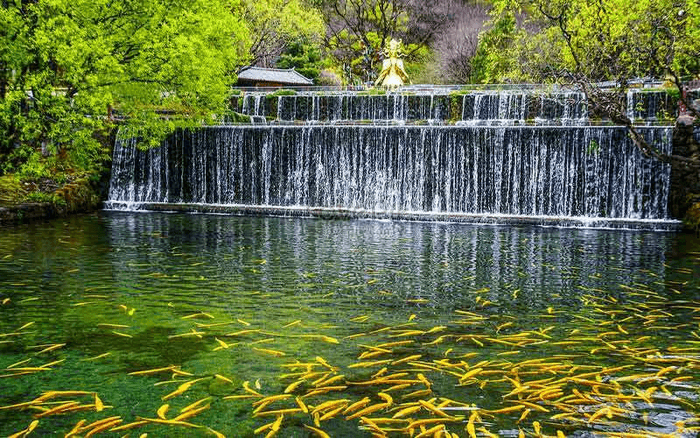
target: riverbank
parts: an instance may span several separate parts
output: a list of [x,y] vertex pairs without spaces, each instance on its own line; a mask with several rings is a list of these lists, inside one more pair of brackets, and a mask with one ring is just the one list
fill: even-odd
[[30,182],[21,182],[14,180],[11,176],[3,178],[1,190],[2,194],[0,201],[0,224],[17,223],[64,216],[92,211],[102,208],[102,203],[106,194],[108,178],[105,182],[105,175],[93,175],[74,176],[60,183],[52,179]]

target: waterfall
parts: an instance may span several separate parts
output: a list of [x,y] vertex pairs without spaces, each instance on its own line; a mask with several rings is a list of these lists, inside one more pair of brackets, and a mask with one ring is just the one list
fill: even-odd
[[[262,116],[274,106],[264,106],[275,99],[278,118],[284,122],[307,116],[304,124],[219,126],[173,132],[160,146],[143,152],[135,147],[138,138],[120,131],[115,147],[108,208],[133,208],[313,215],[481,221],[608,225],[617,221],[667,223],[670,166],[642,156],[628,138],[623,127],[585,126],[578,122],[588,116],[584,97],[578,93],[562,93],[539,96],[526,92],[455,95],[351,95],[251,96],[242,103],[254,116]],[[671,152],[671,127],[639,127],[646,140],[663,152]],[[408,120],[445,121],[458,115],[456,123],[404,123]],[[334,123],[341,120],[369,121],[373,123]],[[524,123],[530,119],[538,119],[536,124]]]
[[587,123],[587,111],[585,94],[575,91],[559,91],[546,93],[530,91],[507,92],[487,91],[468,92],[454,91],[450,93],[419,90],[408,93],[364,94],[353,92],[317,93],[313,92],[299,92],[293,95],[278,95],[255,92],[243,96],[237,108],[242,114],[273,117],[282,123],[305,122],[341,123],[346,122],[390,122],[402,124],[419,122],[436,124],[461,121],[465,124],[498,125],[524,124],[537,121],[541,124],[570,125],[582,125]]
[[626,94],[626,116],[634,123],[640,123],[651,124],[661,121],[666,121],[675,116],[677,109],[677,100],[675,99],[665,91],[645,89],[629,89]]

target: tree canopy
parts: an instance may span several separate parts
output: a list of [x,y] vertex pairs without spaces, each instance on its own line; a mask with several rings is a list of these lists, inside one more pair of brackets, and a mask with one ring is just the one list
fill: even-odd
[[103,151],[98,140],[115,116],[154,134],[165,132],[177,125],[207,122],[215,114],[225,110],[237,67],[246,61],[250,44],[246,25],[240,18],[238,1],[232,0],[192,0],[185,2],[174,0],[125,0],[118,2],[107,0],[42,0],[3,3],[0,13],[0,153],[6,153],[5,170],[10,170],[41,147],[45,153],[60,155],[64,162],[81,166],[97,163]]
[[388,41],[393,38],[403,41],[404,52],[411,61],[425,55],[429,45],[450,19],[450,9],[451,1],[428,2],[416,0],[315,0],[315,4],[324,15],[327,27],[325,45],[335,58],[348,81],[373,82],[379,72],[382,59],[382,52]]
[[251,59],[251,64],[263,67],[273,67],[281,55],[289,50],[293,52],[299,50],[298,44],[304,42],[312,50],[319,47],[325,31],[325,23],[319,11],[307,4],[302,0],[242,0],[243,11],[242,18],[248,27],[250,36],[252,40],[250,49]]
[[[481,68],[481,79],[507,81],[530,81],[541,82],[562,78],[571,81],[613,81],[623,84],[634,78],[645,77],[667,78],[675,82],[700,73],[700,3],[696,0],[639,0],[580,0],[573,2],[565,0],[494,0],[493,27],[483,35],[482,42],[485,48],[498,42],[509,41],[501,50],[489,55]],[[514,19],[524,14],[525,19]]]
[[[482,82],[564,82],[577,85],[587,93],[589,104],[595,112],[606,116],[614,122],[627,127],[630,137],[645,155],[685,165],[700,166],[696,160],[661,153],[645,141],[627,115],[625,93],[634,80],[646,77],[663,79],[675,89],[675,94],[684,100],[683,81],[700,75],[700,3],[696,0],[576,0],[495,0],[491,28],[481,35],[479,50],[474,58],[475,70],[474,78]],[[686,101],[686,106],[698,115]]]

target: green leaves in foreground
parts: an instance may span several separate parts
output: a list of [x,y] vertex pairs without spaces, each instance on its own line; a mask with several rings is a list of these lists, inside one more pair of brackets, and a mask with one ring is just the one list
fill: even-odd
[[224,111],[237,67],[244,63],[249,43],[246,27],[239,14],[240,6],[236,0],[193,0],[185,3],[169,0],[128,0],[119,2],[76,0],[44,0],[40,2],[7,2],[0,10],[0,155],[11,152],[19,145],[28,145],[61,155],[80,164],[95,162],[103,153],[98,136],[106,132],[115,117],[123,118],[149,133],[163,134],[178,126],[204,123]]

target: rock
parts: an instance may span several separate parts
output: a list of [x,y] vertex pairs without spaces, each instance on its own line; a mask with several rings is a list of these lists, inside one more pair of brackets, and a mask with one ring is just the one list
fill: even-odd
[[[695,223],[693,218],[688,219],[688,214],[695,215],[689,210],[696,204],[700,209],[700,199],[695,200],[695,194],[700,193],[700,171],[696,167],[685,165],[674,165],[671,171],[671,175],[669,199],[669,214],[676,218],[683,218],[687,225]],[[700,147],[694,135],[694,120],[692,116],[684,115],[679,117],[673,130],[673,154],[691,158],[700,158]],[[700,216],[698,216],[698,224],[700,224]]]
[[0,207],[0,223],[10,223],[27,222],[33,220],[45,218],[51,218],[76,213],[93,211],[101,207],[101,199],[97,189],[87,178],[75,181],[60,188],[54,192],[57,196],[55,201],[51,202],[31,203],[25,203],[3,207]]
[[679,116],[676,121],[676,126],[679,127],[692,126],[694,122],[694,118],[690,115],[686,114]]

